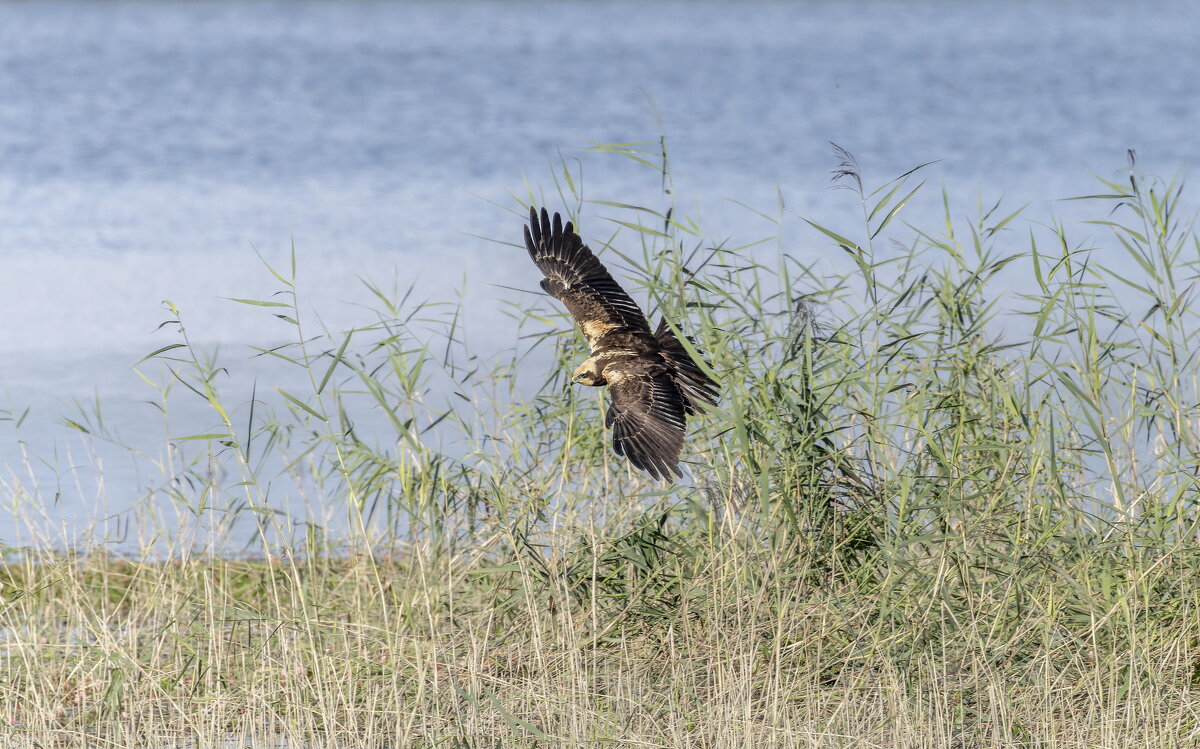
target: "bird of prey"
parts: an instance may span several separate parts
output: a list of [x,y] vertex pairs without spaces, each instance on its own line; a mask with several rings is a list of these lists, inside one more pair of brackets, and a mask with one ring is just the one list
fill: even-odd
[[611,401],[604,423],[612,428],[614,451],[658,479],[672,480],[672,475],[683,477],[679,465],[688,415],[697,414],[718,401],[718,383],[706,375],[669,328],[663,317],[654,332],[640,309],[583,242],[570,221],[564,226],[558,212],[551,219],[544,207],[539,214],[531,207],[529,225],[524,228],[524,239],[531,258],[545,277],[540,284],[543,290],[563,303],[581,328],[592,353],[573,373],[573,381],[585,385],[610,387]]

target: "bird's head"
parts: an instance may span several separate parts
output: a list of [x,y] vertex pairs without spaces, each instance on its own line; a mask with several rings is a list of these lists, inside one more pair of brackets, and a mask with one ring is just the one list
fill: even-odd
[[605,379],[596,364],[592,359],[588,359],[575,370],[572,378],[573,382],[589,386],[602,386],[607,384]]

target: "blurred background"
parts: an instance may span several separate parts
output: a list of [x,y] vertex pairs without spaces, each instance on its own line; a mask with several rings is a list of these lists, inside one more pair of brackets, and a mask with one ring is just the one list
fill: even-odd
[[[0,3],[0,481],[38,487],[49,522],[69,541],[74,527],[136,502],[148,479],[131,460],[65,422],[96,403],[124,443],[153,454],[166,436],[199,432],[211,417],[199,399],[183,401],[166,426],[152,389],[131,367],[149,353],[178,340],[163,300],[178,306],[190,339],[244,365],[229,374],[231,388],[249,399],[255,376],[274,382],[247,345],[271,346],[293,334],[289,326],[228,298],[269,299],[281,287],[263,263],[286,269],[294,247],[302,322],[335,331],[372,321],[363,280],[443,302],[463,293],[467,340],[485,357],[512,347],[515,331],[502,313],[504,300],[528,300],[517,289],[536,290],[538,276],[520,247],[521,205],[530,189],[553,210],[565,210],[553,185],[567,163],[588,199],[664,205],[658,176],[629,160],[587,151],[595,143],[656,141],[665,135],[679,211],[702,220],[709,237],[748,240],[776,230],[739,203],[774,214],[782,198],[784,247],[817,263],[838,250],[802,218],[833,228],[862,225],[861,205],[850,192],[830,189],[834,142],[852,152],[875,185],[929,160],[931,188],[903,216],[918,226],[940,221],[942,187],[962,210],[1027,206],[1016,228],[1071,212],[1062,198],[1102,191],[1095,177],[1123,182],[1127,149],[1136,149],[1142,169],[1167,177],[1192,174],[1200,157],[1200,6],[1186,2],[737,2],[113,2]],[[613,235],[615,208],[585,205],[581,225],[593,245]],[[18,533],[0,516],[0,541]]]

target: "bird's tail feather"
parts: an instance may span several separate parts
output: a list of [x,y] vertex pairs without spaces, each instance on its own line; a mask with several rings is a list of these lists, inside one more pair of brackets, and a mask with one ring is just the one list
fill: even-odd
[[[675,383],[684,399],[685,413],[689,414],[703,412],[709,405],[716,405],[718,397],[718,383],[705,374],[676,337],[667,324],[665,318],[661,318],[655,334],[663,354],[671,368],[674,375]],[[694,340],[689,335],[688,340],[694,344]]]

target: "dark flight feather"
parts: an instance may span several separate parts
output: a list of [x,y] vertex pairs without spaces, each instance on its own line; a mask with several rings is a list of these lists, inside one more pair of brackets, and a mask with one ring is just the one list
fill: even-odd
[[525,243],[532,259],[546,277],[541,283],[543,290],[563,302],[578,322],[593,351],[599,338],[613,330],[649,332],[649,324],[637,305],[617,283],[576,233],[570,221],[564,227],[557,212],[552,219],[544,207],[539,220],[537,212],[530,208],[530,225],[525,227]]
[[615,453],[627,457],[635,467],[646,471],[656,478],[671,479],[671,474],[682,477],[678,463],[684,440],[686,422],[684,401],[677,387],[665,369],[656,374],[647,373],[644,362],[635,362],[615,377],[607,372],[612,400],[606,415],[606,426],[612,427]]
[[[675,382],[683,397],[686,414],[702,413],[708,406],[715,406],[718,398],[717,383],[710,379],[692,358],[670,329],[665,318],[661,318],[655,336],[661,347],[662,356],[667,360],[676,374]],[[688,341],[694,345],[694,340],[689,336]]]

